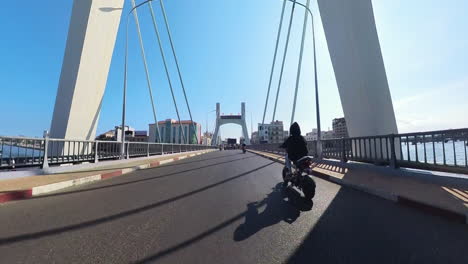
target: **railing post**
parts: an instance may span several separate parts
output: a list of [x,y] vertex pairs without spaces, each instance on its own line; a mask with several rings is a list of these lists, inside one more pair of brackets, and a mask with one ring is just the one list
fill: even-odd
[[321,159],[322,159],[322,140],[317,140],[316,143],[316,158]]
[[150,150],[149,152],[150,148],[150,144],[151,143],[147,142],[147,157],[150,157]]
[[396,160],[395,143],[395,135],[393,134],[390,135],[391,152],[391,156],[390,165],[392,168],[397,169],[398,167],[397,158]]
[[98,163],[98,141],[95,141],[94,148],[95,148],[95,152],[94,163]]
[[48,157],[48,151],[49,139],[49,135],[48,131],[45,131],[44,134],[44,153],[43,160],[42,169],[47,169],[49,168]]
[[342,158],[341,156],[341,161],[345,163],[348,161],[346,153],[346,143],[345,145],[346,141],[344,137],[341,140],[341,146],[342,150],[341,154]]
[[129,153],[130,151],[129,150],[130,142],[127,142],[126,153],[126,159],[129,159],[130,158]]
[[165,144],[161,143],[161,155],[164,155],[164,145]]

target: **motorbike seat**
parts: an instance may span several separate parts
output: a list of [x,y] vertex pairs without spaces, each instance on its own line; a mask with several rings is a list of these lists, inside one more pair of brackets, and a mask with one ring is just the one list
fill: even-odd
[[305,163],[312,160],[312,157],[310,156],[305,156],[301,158],[294,162],[293,163],[297,168],[301,168],[303,164],[304,165],[307,164]]

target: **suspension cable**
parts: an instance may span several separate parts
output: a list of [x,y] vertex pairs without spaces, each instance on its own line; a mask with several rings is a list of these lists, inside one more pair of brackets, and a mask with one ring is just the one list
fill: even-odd
[[136,0],[131,0],[131,1],[133,8],[133,13],[137,30],[141,51],[141,55],[143,60],[145,71],[148,88],[152,107],[153,115],[154,118],[157,131],[158,137],[159,142],[161,142],[160,131],[157,119],[152,90],[152,87],[148,69],[145,52],[144,46],[140,29],[140,26],[136,8],[135,1]]
[[292,6],[290,18],[287,35],[284,53],[283,56],[282,65],[280,73],[278,86],[277,91],[274,108],[272,120],[274,123],[276,111],[279,94],[282,80],[285,62],[288,49],[289,42],[291,30],[294,14],[294,13],[296,2],[297,1],[293,0],[293,4]]
[[151,2],[148,3],[151,15],[154,28],[157,38],[161,55],[165,70],[172,97],[176,112],[179,124],[180,132],[184,141],[184,143],[188,143],[181,121],[179,113],[178,108],[173,89],[172,83],[170,77],[169,71],[167,65],[165,56],[160,36],[155,17]]
[[299,83],[301,74],[302,62],[304,47],[305,38],[308,19],[308,13],[310,2],[310,0],[307,0],[307,1],[305,9],[304,20],[302,36],[301,43],[299,59],[297,73],[296,80],[295,93],[294,97],[292,113],[290,125],[292,125],[292,124],[294,120],[296,105],[297,98]]
[[277,54],[282,28],[282,27],[284,16],[285,9],[287,0],[283,0],[283,4],[281,14],[278,30],[275,48],[272,65],[271,70],[268,87],[263,116],[262,121],[262,127],[263,129],[266,114],[269,97],[272,81],[273,76],[275,67]]
[[197,131],[194,123],[193,120],[191,111],[187,97],[184,83],[183,81],[181,72],[175,50],[172,38],[172,35],[170,30],[168,21],[163,2],[163,0],[158,1],[160,4],[165,23],[166,29],[169,39],[173,55],[178,73],[179,78],[183,92],[185,100],[188,110],[191,122],[194,130],[194,135],[195,133],[197,144],[199,141]]

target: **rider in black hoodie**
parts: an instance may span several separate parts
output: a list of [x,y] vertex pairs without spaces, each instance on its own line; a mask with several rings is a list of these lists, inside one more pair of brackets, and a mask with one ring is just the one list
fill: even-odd
[[301,158],[308,155],[308,151],[307,144],[306,140],[301,135],[301,131],[299,126],[297,122],[295,122],[291,125],[290,130],[290,135],[284,143],[279,147],[284,148],[285,148],[287,153],[287,159],[288,159],[294,163]]

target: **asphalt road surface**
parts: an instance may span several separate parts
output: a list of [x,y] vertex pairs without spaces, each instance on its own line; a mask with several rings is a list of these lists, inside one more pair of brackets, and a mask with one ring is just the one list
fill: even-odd
[[240,150],[214,152],[151,169],[143,170],[120,177],[66,190],[32,199],[8,203],[0,206],[0,263],[253,263],[468,263],[468,226],[450,222],[440,218],[316,178],[317,190],[313,204],[305,202],[297,190],[281,188],[281,165],[250,153],[242,154]]

